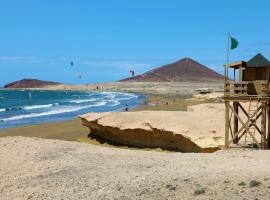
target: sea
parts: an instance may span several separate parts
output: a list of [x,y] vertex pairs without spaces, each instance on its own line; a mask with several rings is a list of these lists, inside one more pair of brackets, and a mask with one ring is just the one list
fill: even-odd
[[118,92],[94,92],[72,91],[57,91],[35,90],[0,90],[0,129],[43,123],[63,121],[76,118],[79,115],[91,112],[105,112],[110,111],[114,112],[121,111],[126,108],[131,109],[140,105],[146,97],[142,94],[138,94]]

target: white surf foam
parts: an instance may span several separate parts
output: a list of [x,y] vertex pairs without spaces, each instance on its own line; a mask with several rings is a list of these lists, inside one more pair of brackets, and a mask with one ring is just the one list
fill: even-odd
[[83,108],[79,107],[74,107],[76,108],[72,107],[74,108],[64,108],[55,110],[47,111],[48,112],[35,113],[20,115],[15,116],[3,119],[0,120],[5,121],[17,120],[30,118],[37,117],[52,115],[65,113],[70,112],[72,112],[77,111]]
[[105,101],[101,101],[99,102],[98,102],[95,104],[94,104],[86,107],[96,107],[106,105],[107,102]]
[[109,105],[107,106],[116,106],[120,104],[121,103],[117,100],[112,100],[108,101]]
[[3,119],[0,120],[3,121],[8,121],[24,119],[36,117],[39,117],[52,115],[66,113],[70,112],[74,112],[82,109],[94,107],[102,106],[106,104],[106,102],[102,101],[95,104],[87,106],[79,107],[67,107],[59,109],[48,111],[47,112],[35,113],[20,115],[15,116]]
[[0,112],[2,112],[6,111],[6,109],[0,109]]
[[92,102],[98,100],[96,99],[86,99],[82,100],[71,100],[68,102],[73,103],[77,103],[77,104],[81,103]]
[[40,105],[28,106],[23,107],[24,110],[30,110],[35,109],[48,108],[54,106],[54,104],[48,104],[44,105]]
[[111,99],[115,98],[118,93],[116,92],[101,92],[100,94],[106,95],[107,97]]

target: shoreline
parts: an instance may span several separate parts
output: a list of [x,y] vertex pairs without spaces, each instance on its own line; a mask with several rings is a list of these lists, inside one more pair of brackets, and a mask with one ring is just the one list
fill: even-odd
[[[52,122],[44,123],[22,126],[11,128],[5,128],[0,130],[0,138],[10,136],[19,136],[34,137],[50,139],[57,139],[71,141],[77,141],[87,143],[94,143],[88,136],[90,132],[89,128],[83,126],[81,121],[78,117],[73,119],[57,122]],[[167,111],[187,111],[187,107],[191,105],[195,105],[205,103],[209,103],[209,100],[202,100],[194,98],[188,99],[182,99],[179,97],[165,97],[162,95],[148,95],[146,97],[147,105],[141,104],[137,107],[133,109],[130,109],[130,111],[162,111],[160,110]],[[156,101],[159,104],[153,105]],[[122,110],[118,112],[123,112]]]
[[[3,100],[0,108],[0,131],[12,128],[35,125],[36,124],[44,124],[56,122],[63,122],[76,119],[78,116],[90,112],[119,112],[128,106],[130,110],[136,108],[148,97],[140,93],[129,93],[120,91],[114,92],[101,91],[95,92],[80,91],[74,92],[67,92],[60,90],[55,91],[37,90],[19,91],[21,90],[6,90],[5,92],[1,92],[0,96],[3,96]],[[13,98],[13,96],[18,95],[23,97],[22,101]],[[29,101],[28,94],[32,94],[33,100]],[[61,116],[55,115],[56,114],[61,114]]]
[[[216,97],[212,98],[212,93],[219,92],[220,85],[218,84],[207,87],[203,84],[194,83],[194,84],[183,82],[185,83],[116,83],[106,84],[106,87],[101,86],[99,91],[90,90],[94,92],[120,92],[142,94],[146,97],[145,102],[143,102],[135,108],[128,111],[187,111],[189,105],[190,106],[205,103],[216,103]],[[21,126],[13,128],[8,128],[0,130],[0,138],[8,136],[19,136],[34,137],[50,139],[55,139],[71,141],[75,141],[105,146],[116,147],[108,144],[103,144],[88,137],[90,132],[89,128],[83,126],[81,120],[76,118],[59,122],[51,122],[31,125]],[[90,91],[89,88],[94,87],[96,85],[89,85],[85,88],[81,88],[80,85],[70,85],[70,91]],[[55,88],[45,88],[45,90],[51,89],[55,91],[63,90],[63,84],[62,87]],[[208,94],[198,95],[201,91],[208,91],[208,90],[212,91]],[[129,147],[121,146],[125,148],[131,148]],[[42,88],[38,88],[39,91]]]

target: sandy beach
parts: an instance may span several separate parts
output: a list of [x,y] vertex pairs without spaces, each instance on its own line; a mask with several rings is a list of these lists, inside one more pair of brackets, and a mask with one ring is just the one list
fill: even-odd
[[266,200],[270,198],[269,190],[270,184],[269,151],[245,150],[231,150],[221,151],[211,154],[190,154],[132,150],[112,148],[74,142],[22,137],[8,137],[0,139],[0,175],[1,179],[0,186],[1,199],[5,200],[12,199],[134,199],[217,199],[221,200],[228,199],[259,199]]
[[0,90],[0,200],[270,200],[270,75],[269,0],[255,1],[214,1],[210,0],[198,1],[125,1],[121,0],[107,1],[16,1],[1,1]]
[[[127,199],[270,199],[269,192],[270,182],[268,162],[269,151],[248,150],[238,149],[220,150],[214,153],[180,153],[164,151],[160,149],[142,149],[123,146],[117,147],[108,143],[102,144],[97,141],[88,138],[89,129],[83,126],[79,119],[69,121],[36,125],[0,130],[0,149],[0,175],[1,179],[0,188],[1,199]],[[164,90],[169,92],[162,95],[150,93],[146,104],[130,112],[163,112],[173,115],[179,116],[179,129],[168,122],[167,129],[174,131],[188,130],[196,142],[207,145],[211,143],[222,146],[224,129],[224,105],[220,101],[221,92],[214,92],[202,94],[197,91],[185,88],[180,96],[170,86]],[[208,125],[202,121],[195,126],[190,119],[197,121],[202,109],[206,116],[217,116],[214,120],[210,120]],[[158,121],[156,126],[163,126]],[[187,116],[181,120],[181,115]],[[127,128],[130,124],[124,124]],[[183,95],[187,97],[183,100]]]

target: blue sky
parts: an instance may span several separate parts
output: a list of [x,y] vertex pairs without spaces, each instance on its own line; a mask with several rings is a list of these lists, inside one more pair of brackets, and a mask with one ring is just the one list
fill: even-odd
[[[219,72],[223,72],[222,66],[226,61],[227,35],[229,31],[239,42],[239,47],[231,52],[231,61],[248,59],[259,52],[270,58],[270,36],[269,15],[270,1],[266,0],[253,1],[249,0],[237,1],[228,0],[224,1],[206,0],[113,0],[55,1],[51,0],[43,1],[3,0],[0,4],[0,85],[22,78],[34,78],[71,83],[91,83],[115,81],[129,76],[129,69],[134,68],[137,74],[161,65],[176,61],[184,57],[190,57]],[[78,73],[82,75],[82,79],[77,78]],[[70,61],[74,61],[74,66],[70,66]]]

